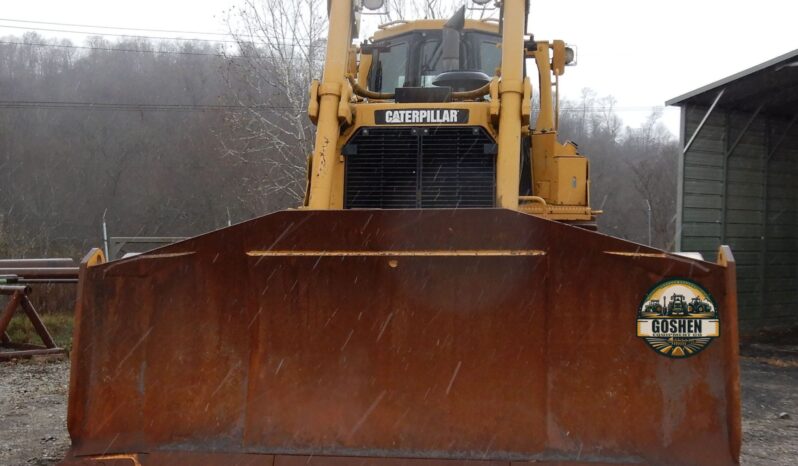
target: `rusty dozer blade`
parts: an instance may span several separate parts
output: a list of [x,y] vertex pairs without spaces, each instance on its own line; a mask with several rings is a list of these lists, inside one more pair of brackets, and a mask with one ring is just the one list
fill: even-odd
[[[724,249],[719,265],[682,257],[582,229],[507,210],[325,211],[283,211],[130,258],[105,264],[95,255],[82,264],[72,363],[68,425],[73,444],[64,465],[356,465],[389,466],[560,464],[662,464],[725,465],[739,462],[740,422],[734,262]],[[704,330],[720,323],[720,332],[701,350],[687,344],[680,357],[639,337],[641,305],[654,285],[670,278],[699,286],[712,296],[719,315]],[[687,313],[676,298],[669,317]],[[707,314],[709,308],[690,306],[690,311]]]

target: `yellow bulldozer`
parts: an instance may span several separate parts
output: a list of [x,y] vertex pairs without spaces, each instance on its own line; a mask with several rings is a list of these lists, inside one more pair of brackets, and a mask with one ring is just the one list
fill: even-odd
[[[730,249],[721,246],[717,264],[670,253],[597,233],[589,196],[588,159],[571,143],[557,140],[557,83],[574,54],[563,41],[539,41],[527,34],[528,3],[524,0],[500,0],[498,21],[466,19],[462,10],[447,20],[400,21],[382,25],[370,40],[357,45],[361,0],[329,0],[327,53],[322,79],[311,84],[308,114],[317,127],[315,148],[308,162],[308,188],[304,205],[225,228],[131,258],[109,262],[96,250],[81,263],[69,397],[68,426],[73,445],[62,465],[434,466],[610,464],[737,465],[741,439],[735,268]],[[702,315],[662,315],[645,307],[675,293],[707,303]],[[537,74],[535,94],[526,64]]]

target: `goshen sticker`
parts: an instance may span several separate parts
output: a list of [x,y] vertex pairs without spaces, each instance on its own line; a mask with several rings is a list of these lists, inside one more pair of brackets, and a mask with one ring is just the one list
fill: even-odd
[[646,343],[659,354],[673,358],[685,358],[696,354],[709,345],[713,339],[720,335],[720,325],[717,306],[709,293],[697,283],[686,279],[667,279],[655,285],[645,296],[638,311],[637,326],[637,336],[643,338]]

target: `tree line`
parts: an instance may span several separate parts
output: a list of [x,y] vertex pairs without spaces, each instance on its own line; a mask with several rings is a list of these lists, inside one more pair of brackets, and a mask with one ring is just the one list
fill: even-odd
[[141,235],[188,236],[284,207],[287,200],[279,196],[258,196],[250,187],[268,183],[268,166],[241,157],[245,128],[238,127],[238,116],[250,108],[241,106],[232,89],[242,80],[231,77],[230,58],[218,53],[212,44],[91,40],[88,49],[65,48],[32,33],[20,38],[4,38],[0,47],[0,243],[0,256],[75,256],[100,243],[101,221],[105,214],[112,235],[129,236]]

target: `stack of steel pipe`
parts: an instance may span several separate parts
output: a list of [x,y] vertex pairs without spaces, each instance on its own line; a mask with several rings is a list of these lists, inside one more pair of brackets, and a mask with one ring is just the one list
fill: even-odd
[[[26,285],[22,285],[12,284],[9,285],[5,284],[0,284],[0,295],[14,295],[12,294],[17,293],[30,294],[31,290],[30,286]],[[0,283],[4,283],[1,280]]]
[[73,260],[68,258],[48,258],[44,259],[0,259],[0,280],[9,283],[29,284],[36,283],[76,283],[78,278],[78,273],[79,269]]

